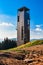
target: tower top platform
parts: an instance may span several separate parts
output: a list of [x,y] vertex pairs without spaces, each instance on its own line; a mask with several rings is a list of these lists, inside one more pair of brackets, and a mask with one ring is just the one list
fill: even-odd
[[24,11],[22,10],[27,11],[31,10],[26,7],[21,7],[23,8],[19,8],[18,11]]

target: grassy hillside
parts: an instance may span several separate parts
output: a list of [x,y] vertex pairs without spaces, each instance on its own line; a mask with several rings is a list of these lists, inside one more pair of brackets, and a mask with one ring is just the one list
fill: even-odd
[[17,48],[13,48],[6,50],[1,50],[0,52],[5,51],[5,52],[8,51],[19,51],[24,48],[31,47],[29,46],[39,45],[43,44],[43,40],[34,40],[36,41],[29,42],[20,46],[16,47]]
[[29,42],[20,46],[19,46],[16,48],[8,49],[11,50],[17,50],[29,47],[31,46],[43,44],[43,40],[34,40],[36,41]]

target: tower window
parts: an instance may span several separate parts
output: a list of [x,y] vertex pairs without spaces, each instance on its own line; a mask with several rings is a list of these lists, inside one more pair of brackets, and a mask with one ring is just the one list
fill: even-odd
[[28,26],[29,24],[29,19],[28,21]]
[[18,23],[19,21],[19,15],[18,17]]
[[22,25],[21,32],[21,38],[23,41],[23,27]]

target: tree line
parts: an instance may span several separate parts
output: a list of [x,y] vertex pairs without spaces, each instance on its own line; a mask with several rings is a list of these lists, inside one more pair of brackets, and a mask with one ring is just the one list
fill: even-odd
[[3,40],[5,41],[0,42],[0,50],[3,50],[12,48],[17,47],[17,42],[9,39],[7,38],[5,39]]

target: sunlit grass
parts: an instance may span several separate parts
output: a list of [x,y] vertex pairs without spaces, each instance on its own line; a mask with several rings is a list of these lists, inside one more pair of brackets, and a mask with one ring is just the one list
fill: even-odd
[[0,52],[6,52],[15,51],[19,52],[17,51],[21,51],[21,49],[30,47],[31,46],[43,44],[43,40],[34,40],[36,41],[29,42],[20,46],[18,46],[18,47],[5,50],[0,50]]
[[27,43],[22,45],[15,48],[8,49],[11,50],[18,50],[31,46],[31,42],[29,42]]
[[8,49],[11,50],[18,51],[18,50],[29,47],[31,46],[43,44],[43,40],[34,40],[36,41],[29,42],[20,46],[19,46],[16,48]]

